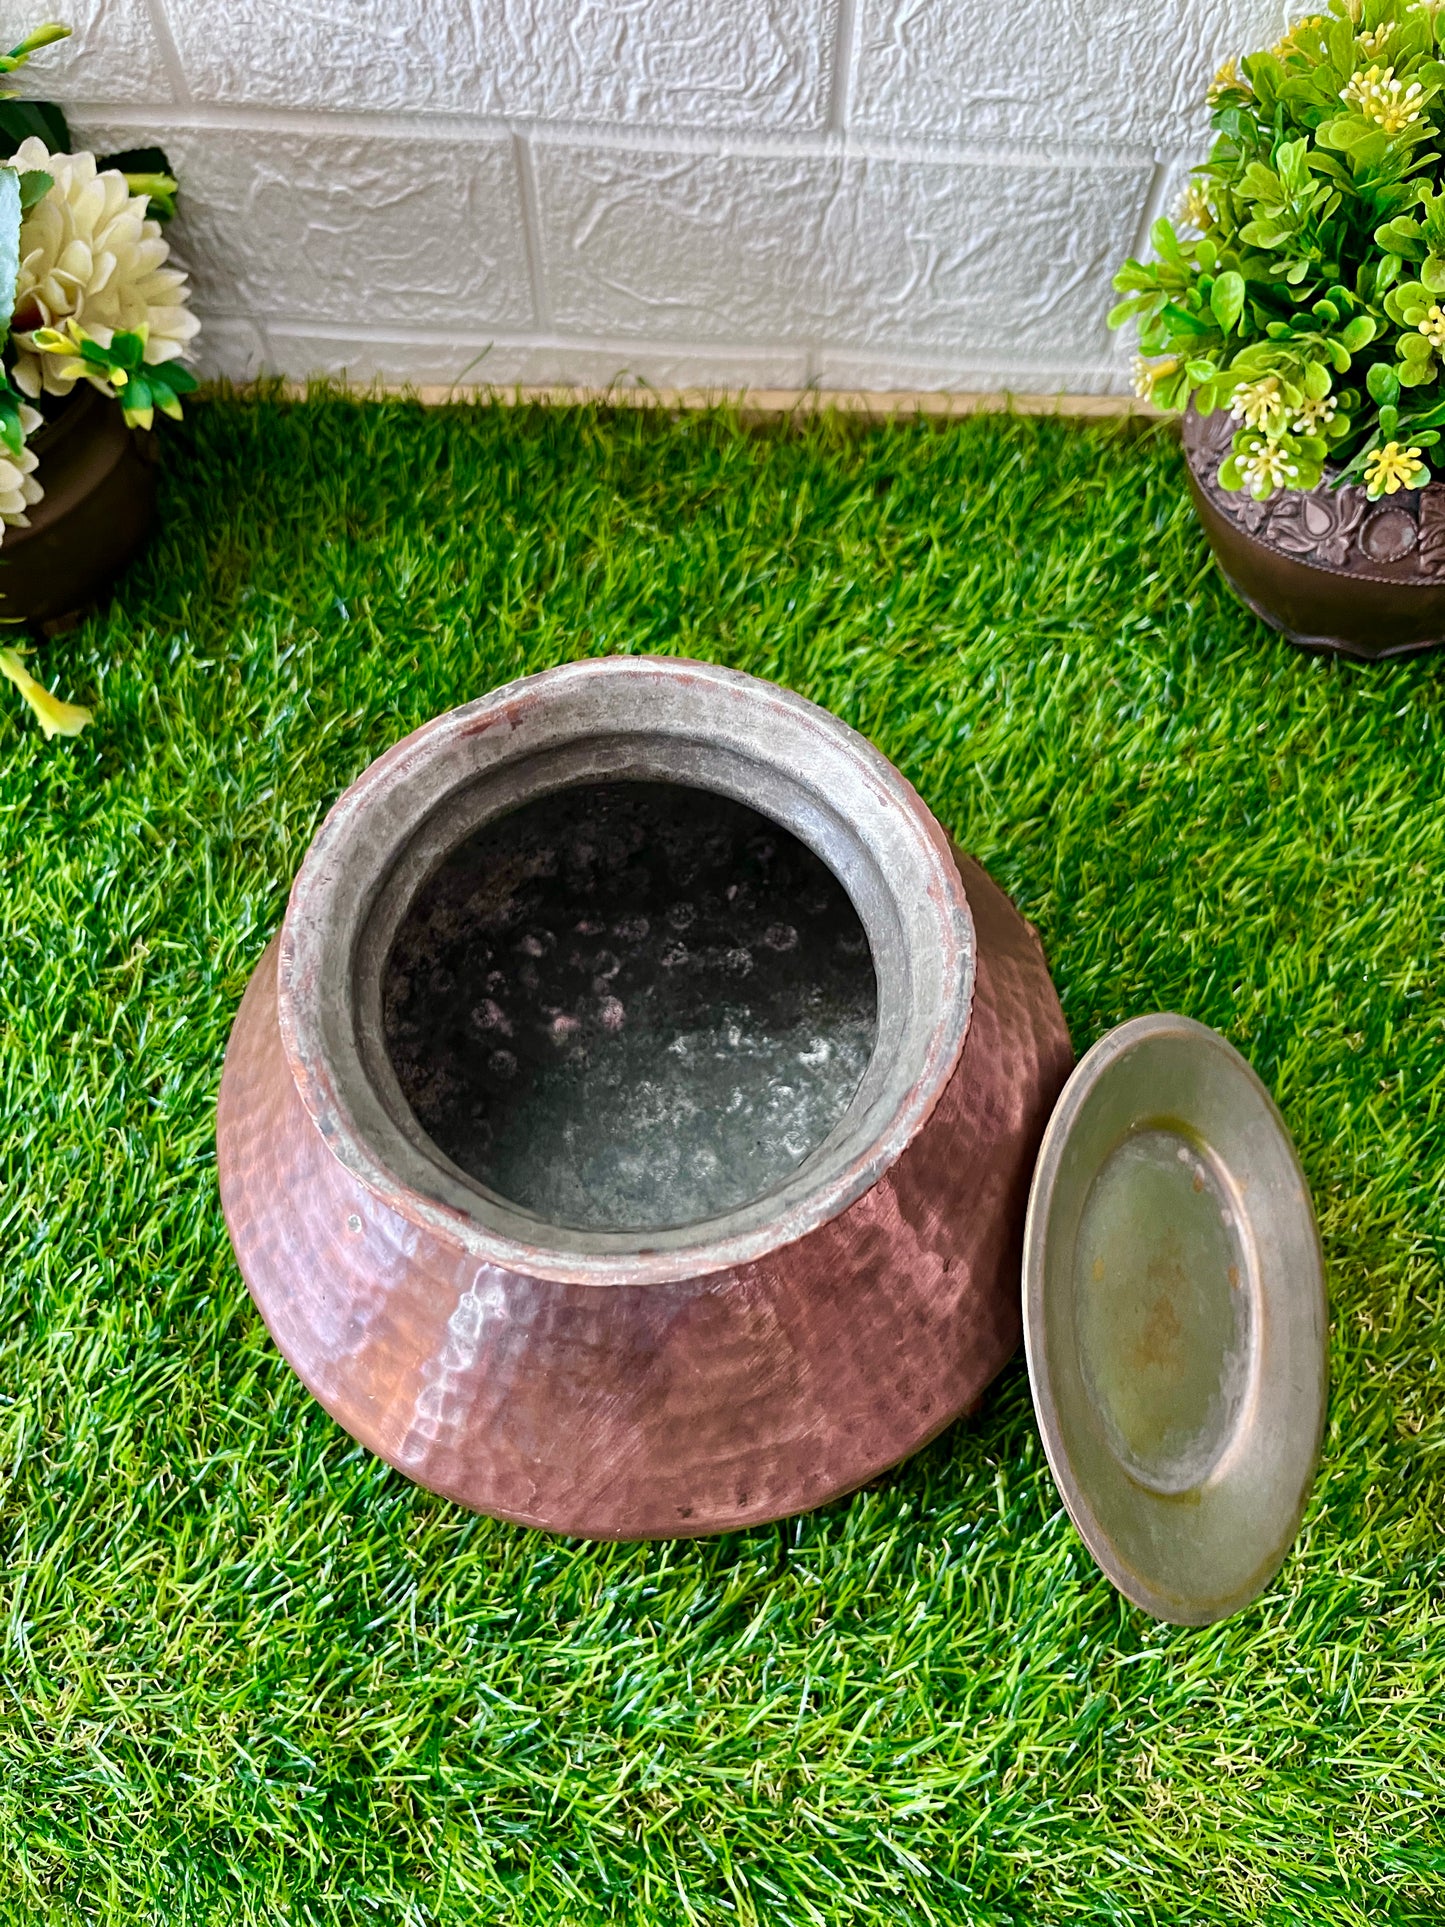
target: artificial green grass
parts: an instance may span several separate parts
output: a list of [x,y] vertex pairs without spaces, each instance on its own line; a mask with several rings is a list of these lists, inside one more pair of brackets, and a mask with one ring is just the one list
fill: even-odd
[[[366,406],[326,397],[301,405],[212,400],[167,440],[163,533],[105,614],[42,651],[36,667],[98,715],[80,740],[45,746],[16,701],[1,713],[0,1177],[0,1917],[7,1921],[603,1922],[1434,1921],[1445,1915],[1442,1475],[1445,658],[1365,668],[1298,654],[1237,607],[1207,560],[1169,439],[1042,420],[746,429],[723,417]],[[695,653],[777,679],[832,707],[891,755],[1041,928],[1079,1049],[1131,1013],[1177,1008],[1226,1030],[1276,1090],[1314,1186],[1331,1275],[1333,1400],[1321,1477],[1293,1558],[1256,1606],[1203,1633],[1158,1627],[1119,1600],[1080,1546],[1049,1481],[1018,1360],[980,1413],[873,1488],[806,1518],[710,1542],[595,1547],[483,1521],[414,1488],[355,1446],[306,1396],[277,1355],[234,1269],[215,1193],[213,1105],[229,1023],[319,817],[342,787],[402,731],[506,678],[575,656],[620,650]]]

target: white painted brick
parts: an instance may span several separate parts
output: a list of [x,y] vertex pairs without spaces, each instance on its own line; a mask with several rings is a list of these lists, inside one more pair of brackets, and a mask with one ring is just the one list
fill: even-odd
[[297,379],[331,376],[364,383],[373,380],[466,388],[547,385],[589,387],[707,388],[734,392],[746,388],[803,386],[806,380],[806,356],[802,351],[721,351],[664,344],[570,344],[544,340],[499,339],[487,344],[473,340],[438,341],[404,337],[378,339],[281,327],[271,328],[269,370]]
[[[145,0],[72,0],[54,12],[73,28],[72,39],[45,49],[31,59],[13,87],[24,98],[95,102],[170,101],[173,93]],[[10,48],[42,20],[52,17],[45,7],[20,0],[0,0],[0,46]]]
[[328,6],[282,6],[278,0],[168,0],[168,13],[189,85],[196,99],[331,108],[572,119],[626,125],[818,129],[826,119],[838,0],[488,0],[344,0]]
[[861,15],[849,130],[882,137],[1043,142],[1133,143],[1152,150],[1199,144],[1208,132],[1202,97],[1210,77],[1224,58],[1270,44],[1281,32],[1281,0],[1178,0],[1168,8],[1142,0],[1033,0],[1007,8],[970,0],[859,0]]
[[222,378],[239,382],[253,380],[266,365],[265,343],[254,321],[229,317],[212,317],[201,311],[202,330],[195,341],[191,366],[198,379],[206,381]]
[[816,374],[819,388],[842,393],[930,392],[1047,395],[1060,394],[1085,395],[1130,394],[1131,382],[1126,361],[1087,365],[1063,356],[1049,362],[1022,362],[1005,357],[979,358],[965,354],[914,359],[895,354],[881,355],[823,348],[819,353]]
[[[293,320],[338,326],[462,327],[474,335],[490,328],[530,328],[534,319],[512,142],[503,137],[460,144],[414,142],[394,135],[370,137],[172,127],[157,130],[181,181],[181,210],[169,236],[193,277],[195,305],[261,321]],[[134,130],[91,128],[91,137],[116,145],[136,139]]]
[[1104,326],[1109,274],[1131,244],[1153,173],[1147,165],[1071,170],[989,163],[926,164],[826,156],[667,155],[547,144],[535,149],[545,272],[554,325],[568,332],[755,343],[825,341],[832,346],[910,351],[942,348],[960,359],[1001,354],[1088,364],[1115,353]]

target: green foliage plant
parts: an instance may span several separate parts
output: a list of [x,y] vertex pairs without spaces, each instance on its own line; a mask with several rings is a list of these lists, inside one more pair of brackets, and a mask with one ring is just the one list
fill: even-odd
[[1214,140],[1208,160],[1193,170],[1179,215],[1153,223],[1151,261],[1128,260],[1114,279],[1121,295],[1109,325],[1133,322],[1140,332],[1135,384],[1142,397],[1167,410],[1227,411],[1238,425],[1218,474],[1222,486],[1264,500],[1285,489],[1312,489],[1324,479],[1363,485],[1371,499],[1427,484],[1445,413],[1445,0],[1331,0],[1327,10],[1298,20],[1271,48],[1223,65],[1208,92]]

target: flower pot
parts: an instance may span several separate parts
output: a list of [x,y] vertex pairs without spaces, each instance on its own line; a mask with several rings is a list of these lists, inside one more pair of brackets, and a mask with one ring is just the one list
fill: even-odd
[[1237,426],[1226,410],[1202,418],[1191,405],[1183,420],[1183,436],[1192,498],[1219,566],[1239,597],[1268,623],[1302,646],[1369,659],[1412,653],[1445,642],[1445,486],[1433,483],[1419,491],[1403,490],[1372,503],[1358,486],[1332,487],[1328,480],[1311,490],[1282,491],[1264,501],[1222,489],[1216,477]]
[[921,1446],[976,1401],[1018,1344],[1022,1223],[1038,1141],[1072,1063],[1069,1037],[1036,934],[978,865],[958,855],[908,783],[860,737],[820,709],[773,686],[699,662],[614,659],[570,665],[514,684],[428,724],[375,762],[331,810],[298,875],[283,925],[250,981],[228,1049],[218,1111],[218,1161],[226,1220],[246,1281],[279,1347],[320,1402],[366,1446],[428,1488],[498,1517],[602,1539],[707,1533],[780,1517],[848,1492]]
[[119,405],[87,384],[78,384],[68,403],[31,439],[45,496],[29,512],[29,528],[5,528],[0,549],[0,622],[27,621],[43,627],[59,627],[92,604],[144,546],[154,521],[155,487],[149,437],[126,427]]

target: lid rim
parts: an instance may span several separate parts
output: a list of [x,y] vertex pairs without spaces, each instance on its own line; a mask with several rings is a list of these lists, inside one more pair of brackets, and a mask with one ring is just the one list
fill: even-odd
[[[1134,1017],[1100,1037],[1075,1067],[1046,1126],[1031,1185],[1024,1230],[1021,1292],[1025,1348],[1031,1396],[1049,1469],[1064,1506],[1096,1564],[1127,1599],[1153,1616],[1172,1624],[1202,1626],[1227,1618],[1260,1594],[1280,1570],[1297,1536],[1308,1501],[1323,1440],[1328,1405],[1327,1304],[1322,1250],[1306,1178],[1286,1123],[1267,1087],[1241,1053],[1222,1034],[1183,1014],[1166,1012]],[[1310,1311],[1317,1312],[1317,1382],[1304,1388],[1299,1411],[1312,1399],[1316,1409],[1308,1441],[1300,1430],[1264,1439],[1283,1468],[1296,1459],[1305,1467],[1297,1499],[1279,1512],[1269,1551],[1239,1582],[1213,1597],[1176,1590],[1135,1568],[1115,1543],[1070,1453],[1047,1346],[1050,1306],[1049,1231],[1065,1160],[1085,1108],[1105,1078],[1143,1047],[1169,1040],[1209,1054],[1261,1106],[1281,1164],[1297,1183],[1296,1203],[1304,1207],[1289,1230],[1295,1235],[1305,1228],[1306,1275],[1290,1284],[1308,1328]],[[1123,1473],[1143,1512],[1171,1501]],[[1075,1180],[1085,1197],[1112,1149],[1087,1168],[1086,1181]],[[1150,1117],[1140,1113],[1138,1128],[1175,1115],[1175,1107],[1161,1105]],[[1218,1470],[1217,1489],[1232,1475],[1234,1452],[1226,1449]],[[1217,1483],[1213,1468],[1192,1488],[1203,1493]],[[1246,1229],[1253,1235],[1257,1218],[1245,1204]]]

